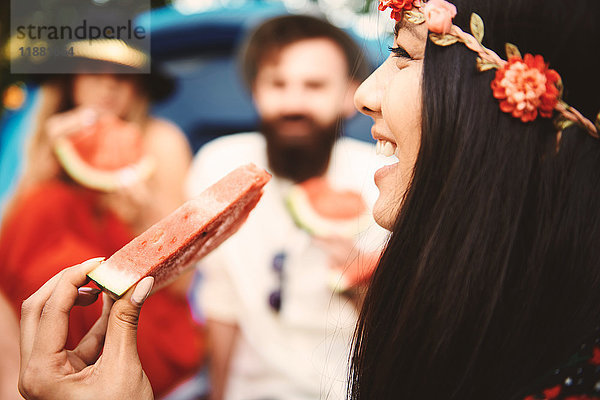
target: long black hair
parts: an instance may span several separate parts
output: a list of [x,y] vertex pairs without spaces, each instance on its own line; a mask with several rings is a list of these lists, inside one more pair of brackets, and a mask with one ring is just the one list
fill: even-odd
[[[600,142],[575,125],[565,130],[559,143],[551,120],[538,118],[535,122],[526,124],[501,111],[489,88],[495,72],[479,73],[475,67],[476,54],[460,44],[442,48],[427,42],[422,88],[423,112],[421,146],[411,182],[386,249],[371,282],[357,328],[352,361],[349,394],[352,399],[516,399],[523,389],[568,360],[581,343],[600,323]],[[600,109],[599,4],[597,0],[570,2],[555,0],[455,0],[459,13],[453,22],[467,31],[471,12],[480,14],[485,23],[484,45],[504,56],[504,42],[517,44],[522,53],[541,54],[562,77],[565,85],[565,100],[593,120]]]

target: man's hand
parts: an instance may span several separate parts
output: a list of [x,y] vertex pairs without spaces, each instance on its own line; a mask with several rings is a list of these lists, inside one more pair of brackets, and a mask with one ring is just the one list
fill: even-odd
[[327,237],[317,236],[313,238],[315,244],[326,252],[330,259],[330,267],[335,270],[343,271],[354,260],[360,256],[360,253],[353,240],[339,236],[335,236]]
[[330,261],[330,268],[336,275],[340,281],[335,285],[338,291],[344,291],[363,284],[370,278],[376,266],[380,256],[380,252],[364,252],[359,249],[354,241],[343,237],[336,236],[332,237],[314,237],[313,240],[316,245],[321,248],[328,254]]
[[76,305],[86,306],[95,302],[100,292],[95,289],[81,287],[89,281],[86,274],[96,267],[102,259],[93,259],[76,266],[65,269],[51,279],[23,303],[21,318],[21,366],[19,382],[19,390],[26,399],[153,399],[153,393],[150,384],[142,368],[137,351],[137,324],[141,306],[153,286],[153,277],[145,278],[113,304],[107,296],[103,296],[103,311],[101,316],[74,350],[66,350],[70,310]]
[[357,308],[361,307],[365,292],[367,283],[376,267],[380,256],[380,252],[363,252],[358,249],[354,241],[350,239],[342,237],[314,237],[313,240],[315,244],[321,248],[329,255],[331,272],[330,285],[335,292],[339,292],[347,295],[353,300]]

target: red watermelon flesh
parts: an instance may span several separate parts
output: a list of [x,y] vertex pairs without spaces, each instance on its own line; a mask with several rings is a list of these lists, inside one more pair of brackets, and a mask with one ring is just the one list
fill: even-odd
[[366,205],[361,195],[355,191],[347,190],[336,190],[332,188],[324,178],[312,178],[300,184],[300,186],[308,196],[310,203],[316,212],[323,217],[329,219],[340,219],[342,220],[355,218],[367,210]]
[[239,229],[260,199],[264,185],[269,181],[271,176],[265,171],[250,163],[233,171],[198,196],[190,200],[119,250],[88,275],[93,280],[115,297],[119,297],[142,278],[146,276],[154,276],[156,289],[171,282],[185,270],[218,246]]
[[73,180],[88,188],[106,192],[112,192],[148,179],[154,171],[156,166],[154,158],[148,154],[144,154],[142,133],[135,124],[124,121],[114,116],[104,114],[95,124],[69,136],[57,138],[54,144],[54,151],[63,168]]
[[116,170],[135,163],[141,159],[143,155],[143,144],[141,131],[134,124],[126,122],[112,115],[105,115],[99,119],[97,123],[75,134],[68,137],[70,141],[81,158],[90,166],[98,169],[107,171]]
[[286,199],[286,204],[290,214],[298,226],[304,229],[309,233],[313,235],[326,237],[331,236],[339,236],[352,238],[367,228],[371,222],[371,217],[366,204],[360,193],[349,189],[341,190],[333,188],[327,180],[319,177],[308,180],[291,188]]

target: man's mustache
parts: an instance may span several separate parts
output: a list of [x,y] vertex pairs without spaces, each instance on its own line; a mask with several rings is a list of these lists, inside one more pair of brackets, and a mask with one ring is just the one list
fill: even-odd
[[315,125],[316,121],[311,117],[307,115],[299,114],[290,114],[288,115],[284,115],[279,117],[272,120],[271,119],[271,123],[277,124],[291,122],[303,122],[309,124]]

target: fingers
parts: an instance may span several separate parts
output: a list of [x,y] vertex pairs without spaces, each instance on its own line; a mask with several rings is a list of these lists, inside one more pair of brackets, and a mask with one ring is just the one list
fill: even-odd
[[137,329],[140,311],[143,303],[146,299],[150,292],[154,283],[154,277],[146,277],[139,282],[134,288],[129,290],[123,297],[115,302],[111,310],[106,335],[102,358],[107,361],[107,365],[117,364],[122,361],[139,363],[139,357],[137,351]]
[[48,119],[46,126],[46,130],[48,135],[51,140],[54,140],[60,137],[67,136],[95,123],[98,118],[98,113],[94,110],[90,108],[81,108],[56,115]]
[[[21,369],[26,366],[31,355],[37,332],[40,318],[44,306],[50,297],[59,281],[62,277],[66,270],[63,270],[54,276],[24,302],[22,306],[20,328]],[[84,270],[93,269],[102,259],[91,259],[80,265],[85,265]]]
[[65,269],[62,273],[51,294],[43,306],[41,313],[34,343],[33,349],[41,354],[52,354],[63,350],[66,343],[69,323],[69,314],[71,309],[75,304],[79,296],[79,287],[89,282],[86,274],[98,266],[103,258],[97,258],[85,262],[76,266]]
[[318,247],[319,247],[329,255],[335,267],[339,267],[344,265],[355,257],[357,256],[357,250],[354,242],[350,239],[335,236],[333,237],[313,237],[313,243]]
[[98,358],[103,346],[111,308],[114,302],[108,295],[104,294],[102,295],[103,307],[102,314],[88,332],[82,339],[78,345],[73,351],[86,365],[92,365]]
[[332,236],[328,237],[320,236],[316,236],[312,238],[314,242],[318,246],[336,251],[348,251],[355,246],[354,241],[350,239],[338,236]]
[[145,206],[151,201],[152,197],[146,183],[143,181],[137,180],[131,182],[127,182],[118,192],[121,196],[125,198],[130,202],[136,207]]
[[23,302],[21,311],[20,332],[20,341],[21,367],[25,366],[30,357],[38,326],[40,317],[43,307],[64,271],[61,271],[47,282],[35,293]]
[[88,287],[83,287],[78,289],[78,296],[75,302],[75,306],[87,306],[93,304],[98,298],[102,290],[94,288]]

